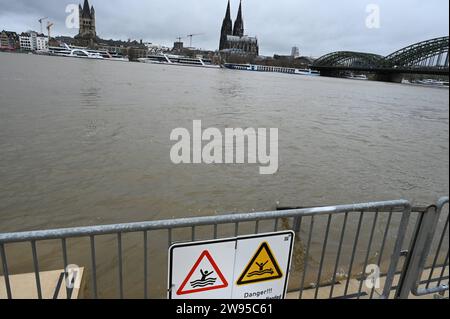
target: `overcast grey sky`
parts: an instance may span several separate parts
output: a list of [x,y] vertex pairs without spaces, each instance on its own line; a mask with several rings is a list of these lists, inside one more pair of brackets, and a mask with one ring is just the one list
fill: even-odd
[[[243,10],[246,34],[259,37],[261,55],[289,54],[292,46],[299,46],[302,55],[319,56],[333,51],[344,50],[371,52],[385,55],[410,44],[436,37],[449,35],[449,0],[443,0],[243,0]],[[227,0],[89,0],[96,10],[98,36],[107,39],[111,38],[124,40],[131,38],[171,46],[177,36],[185,36],[191,33],[204,33],[194,39],[194,46],[209,49],[217,49],[221,24],[224,16]],[[52,35],[75,35],[77,30],[65,28],[66,13],[65,9],[68,4],[78,4],[84,0],[0,0],[0,28],[14,31],[41,30],[37,19],[48,16],[55,25]],[[378,4],[380,9],[380,29],[370,29],[366,27],[366,8],[367,4]],[[231,0],[233,21],[237,12],[239,0]]]

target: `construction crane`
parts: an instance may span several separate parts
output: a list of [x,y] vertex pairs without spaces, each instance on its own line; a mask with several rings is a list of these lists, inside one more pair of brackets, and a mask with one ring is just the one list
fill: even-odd
[[51,38],[51,29],[54,25],[54,23],[53,23],[49,21],[48,20],[47,26],[48,34],[48,38],[49,42]]
[[190,38],[190,43],[189,47],[193,48],[192,47],[192,45],[193,37],[203,35],[203,33],[198,33],[200,34],[190,34],[186,36],[189,38]]
[[37,21],[40,23],[41,35],[43,32],[43,21],[47,20],[49,18],[47,17],[43,17],[45,18],[41,18]]
[[182,42],[180,41],[184,38],[182,37],[180,37],[180,36],[176,38],[177,42]]

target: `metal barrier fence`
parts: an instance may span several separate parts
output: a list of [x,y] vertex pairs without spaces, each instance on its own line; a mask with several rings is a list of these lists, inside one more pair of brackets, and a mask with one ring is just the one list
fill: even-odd
[[[448,245],[449,241],[449,214],[448,210],[449,198],[445,197],[440,199],[436,205],[429,207],[425,213],[421,215],[416,227],[415,236],[412,240],[408,258],[405,264],[404,271],[397,293],[397,297],[402,298],[408,298],[411,292],[415,296],[422,296],[439,293],[443,295],[449,289],[448,282],[449,277],[445,274],[446,270],[449,265],[449,249]],[[436,249],[432,249],[433,241],[437,244]],[[443,211],[446,206],[446,212]],[[431,287],[434,283],[435,287]]]
[[[417,243],[422,236],[417,236],[419,229],[424,229],[424,218],[429,215],[423,210],[413,210],[407,200],[393,201],[266,212],[203,217],[136,223],[15,233],[0,234],[0,254],[7,298],[14,298],[10,277],[12,273],[18,273],[24,267],[8,256],[15,254],[16,245],[26,245],[31,251],[30,256],[38,299],[42,298],[41,271],[45,261],[45,268],[53,269],[58,264],[67,268],[70,259],[82,260],[80,253],[86,250],[90,265],[86,267],[89,274],[90,298],[165,298],[167,290],[166,275],[167,249],[172,243],[223,238],[289,229],[293,229],[297,233],[290,279],[290,290],[297,293],[289,296],[302,299],[333,298],[389,298],[393,289],[405,291],[408,283],[417,280],[419,271],[410,274],[411,254],[407,257],[407,263],[400,263],[406,247],[413,237]],[[383,284],[378,287],[367,288],[366,281],[370,276],[369,265],[379,266]],[[402,273],[400,285],[394,288],[394,281]],[[415,213],[416,227],[411,226],[411,218]],[[46,251],[46,258],[40,258],[39,250]],[[419,248],[413,247],[414,257]],[[440,243],[438,251],[444,246]],[[111,280],[114,275],[114,286]],[[403,295],[397,292],[396,297]]]

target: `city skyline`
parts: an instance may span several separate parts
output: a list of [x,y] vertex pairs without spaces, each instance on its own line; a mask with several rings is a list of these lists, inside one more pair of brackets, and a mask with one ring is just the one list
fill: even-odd
[[[421,1],[417,0],[400,0],[393,3],[386,0],[375,1],[343,0],[338,10],[329,8],[330,1],[315,2],[311,0],[293,0],[265,1],[264,7],[256,0],[243,0],[246,34],[258,36],[261,55],[288,54],[293,46],[299,46],[301,55],[318,56],[334,51],[345,50],[370,52],[386,55],[402,47],[419,41],[441,36],[448,35],[448,1],[442,0]],[[181,2],[174,0],[153,0],[149,3],[135,0],[124,1],[120,0],[105,1],[89,0],[96,10],[98,35],[106,39],[134,39],[171,46],[177,37],[193,33],[203,33],[194,39],[193,45],[205,49],[217,50],[221,24],[227,1],[191,0]],[[39,18],[48,17],[55,25],[52,35],[66,35],[73,36],[78,33],[78,29],[67,29],[64,24],[68,14],[65,10],[68,4],[80,4],[84,1],[71,1],[43,0],[38,2],[27,0],[10,1],[0,0],[2,8],[0,15],[0,28],[20,32],[30,30],[40,31]],[[369,29],[365,24],[368,14],[365,7],[373,3],[379,4],[380,12],[380,28]],[[240,0],[231,0],[232,16],[236,16]],[[188,44],[189,40],[185,37],[184,42]]]

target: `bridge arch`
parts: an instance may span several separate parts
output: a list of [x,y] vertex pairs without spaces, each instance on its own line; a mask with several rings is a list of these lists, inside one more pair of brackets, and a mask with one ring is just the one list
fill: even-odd
[[327,54],[321,57],[314,62],[312,67],[318,69],[330,69],[334,68],[345,69],[357,69],[370,71],[375,69],[382,71],[396,70],[397,73],[401,71],[410,72],[420,72],[425,73],[429,71],[443,73],[448,72],[449,66],[449,36],[424,41],[414,44],[399,50],[385,57],[376,54],[347,51],[340,51]]
[[313,65],[316,67],[357,67],[372,68],[376,68],[380,67],[383,63],[383,56],[375,54],[347,51],[338,51],[323,56],[315,61]]
[[449,36],[445,37],[442,37],[420,42],[401,49],[387,56],[385,60],[388,65],[392,67],[418,67],[422,66],[426,67],[447,68],[449,67],[449,61],[448,57],[449,47]]

